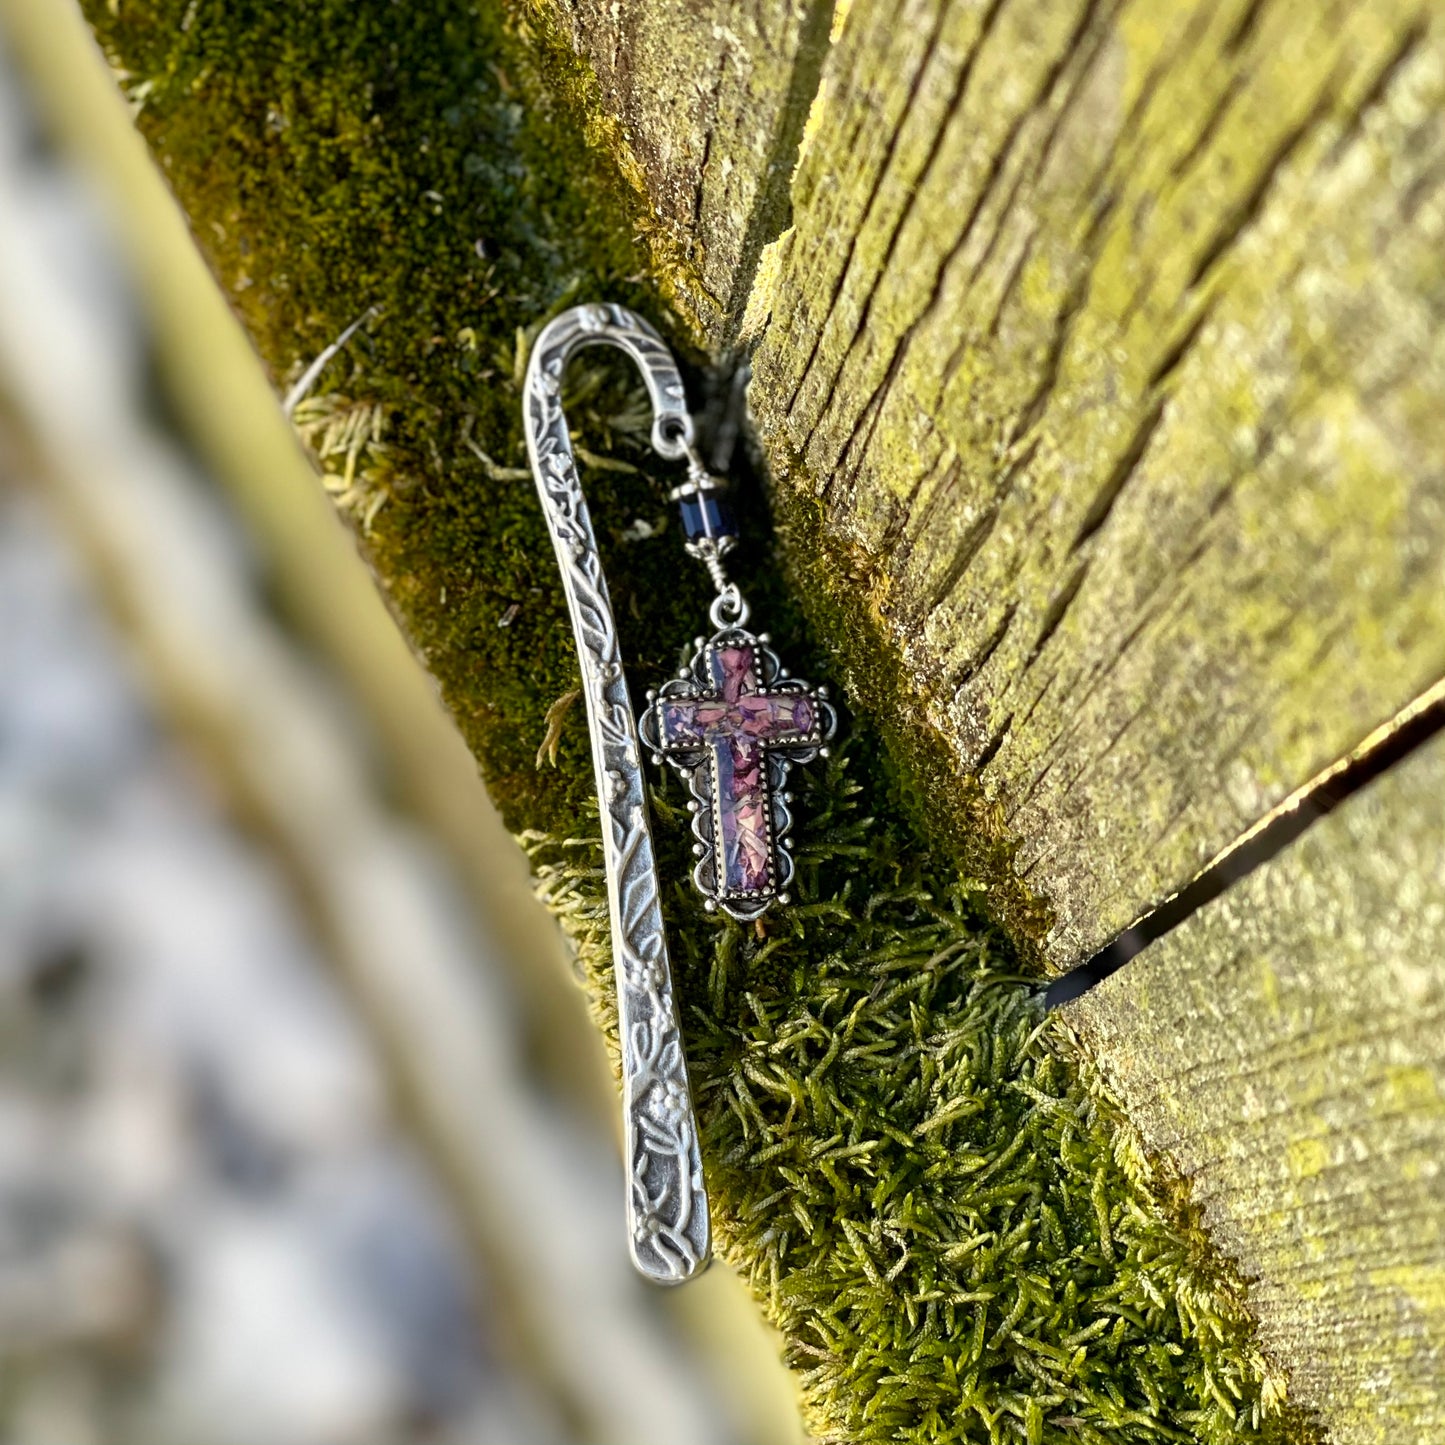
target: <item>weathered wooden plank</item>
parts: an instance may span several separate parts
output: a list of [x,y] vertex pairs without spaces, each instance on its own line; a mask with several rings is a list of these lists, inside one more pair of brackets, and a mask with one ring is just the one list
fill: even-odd
[[1166,1157],[1186,1180],[1210,1234],[1256,1280],[1250,1291],[1264,1342],[1290,1365],[1293,1397],[1320,1414],[1335,1445],[1422,1445],[1445,1438],[1445,816],[1445,738],[1439,738],[1310,830],[1297,844],[1064,1011],[1152,1150]]
[[1038,0],[959,4],[857,0],[828,59],[794,191],[794,227],[765,258],[749,324],[758,342],[752,398],[785,507],[811,513],[819,589],[838,613],[870,627],[902,665],[871,684],[864,646],[848,643],[858,685],[904,737],[927,722],[946,746],[934,793],[962,798],[951,772],[979,773],[1019,843],[1018,869],[1058,911],[1047,951],[1064,966],[1101,944],[1445,672],[1445,207],[1445,49],[1439,4],[1405,0],[1301,7],[1276,0]]
[[658,0],[616,6],[607,0],[550,0],[544,8],[591,66],[600,93],[592,98],[594,115],[608,130],[607,143],[654,223],[648,234],[655,264],[679,302],[713,346],[725,347],[733,341],[760,253],[786,224],[789,182],[828,40],[834,0],[713,0],[682,6]]

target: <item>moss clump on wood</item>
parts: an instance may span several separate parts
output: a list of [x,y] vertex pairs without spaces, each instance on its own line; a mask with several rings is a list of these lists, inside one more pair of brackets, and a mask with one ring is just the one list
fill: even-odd
[[[977,889],[921,851],[877,743],[858,728],[826,775],[800,784],[799,903],[765,933],[712,921],[683,883],[667,899],[719,1242],[785,1336],[815,1434],[826,1441],[1231,1442],[1309,1438],[1306,1425],[1283,1409],[1284,1384],[1252,1345],[1248,1315],[1197,1229],[1164,1223],[1171,1183],[1156,1176],[1056,1021],[1045,1019],[1006,942],[979,920]],[[607,913],[599,843],[591,825],[578,838],[529,837],[544,896],[575,937],[601,1023],[615,1039]],[[666,876],[685,878],[688,831],[679,788],[657,801]]]
[[[518,387],[528,334],[570,300],[603,294],[661,316],[617,191],[580,138],[549,110],[545,96],[566,77],[543,77],[524,32],[506,36],[498,7],[439,0],[422,7],[320,0],[296,8],[257,4],[194,7],[185,0],[145,0],[87,9],[138,110],[138,122],[279,390],[287,387],[360,316],[363,328],[326,368],[296,415],[412,644],[431,667],[510,824],[557,824],[573,816],[592,783],[580,715],[564,732],[555,771],[534,768],[546,705],[574,686],[575,657],[532,484],[508,472],[524,461]],[[706,594],[675,585],[675,551],[663,540],[613,568],[619,613],[639,639],[676,635],[672,623]],[[593,359],[573,369],[568,406],[595,448],[617,450],[613,430],[641,427],[624,390],[607,382],[622,366]],[[617,536],[636,516],[663,520],[661,471],[606,471],[591,483],[599,523]]]
[[[668,903],[721,1242],[781,1324],[825,1439],[1230,1441],[1283,1436],[1278,1384],[1251,1346],[1247,1317],[1196,1236],[1169,1225],[1125,1130],[1085,1080],[1059,1027],[1040,1021],[1007,943],[979,919],[980,890],[923,847],[908,821],[910,781],[860,723],[827,779],[805,782],[798,907],[762,931],[715,924],[681,885]],[[500,9],[451,0],[411,8],[369,0],[315,0],[301,8],[131,0],[117,12],[94,0],[91,19],[139,106],[140,122],[278,386],[289,383],[359,315],[367,324],[326,370],[300,418],[404,628],[432,670],[513,828],[528,829],[548,899],[578,937],[593,999],[605,1015],[612,992],[585,732],[579,710],[549,739],[548,710],[576,686],[572,644],[540,512],[521,464],[518,390],[528,331],[570,300],[605,295],[660,316],[617,184],[547,97],[586,89],[586,77]],[[680,564],[636,397],[596,361],[573,368],[566,404],[586,446],[609,463],[588,475],[633,682],[641,688],[667,673],[704,610],[705,578]],[[743,579],[790,659],[823,676],[777,568]],[[670,877],[685,878],[686,833],[676,789],[662,789],[657,812]],[[556,769],[535,766],[539,744],[556,740]],[[998,860],[984,849],[977,859],[992,887]],[[632,520],[665,527],[647,540]]]

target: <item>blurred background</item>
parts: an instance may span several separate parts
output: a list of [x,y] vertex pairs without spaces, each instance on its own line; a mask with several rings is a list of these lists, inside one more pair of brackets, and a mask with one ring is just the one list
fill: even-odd
[[803,1433],[773,1338],[724,1266],[677,1292],[648,1290],[627,1266],[613,1086],[557,930],[531,896],[522,855],[493,814],[470,761],[385,613],[255,360],[199,259],[71,0],[0,0],[0,1441],[8,1445],[484,1445],[802,1445]]

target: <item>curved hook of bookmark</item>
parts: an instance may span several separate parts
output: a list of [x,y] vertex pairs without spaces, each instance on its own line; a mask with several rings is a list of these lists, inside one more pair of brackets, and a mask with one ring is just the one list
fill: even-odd
[[590,305],[568,309],[544,327],[532,350],[524,387],[524,419],[529,457],[562,574],[581,666],[601,815],[619,1015],[630,1245],[633,1261],[644,1276],[663,1285],[683,1282],[707,1266],[710,1249],[710,1225],[699,1147],[660,907],[658,874],[645,804],[638,738],[620,657],[612,609],[560,399],[563,370],[575,351],[592,344],[608,344],[624,350],[641,369],[654,410],[653,447],[669,460],[685,456],[694,436],[680,375],[664,343],[647,323],[618,305]]

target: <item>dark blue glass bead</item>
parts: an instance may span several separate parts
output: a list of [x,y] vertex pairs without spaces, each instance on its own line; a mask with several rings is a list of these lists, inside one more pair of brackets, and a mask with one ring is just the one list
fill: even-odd
[[736,535],[736,528],[730,508],[724,497],[714,491],[702,491],[682,497],[680,503],[683,528],[689,541],[696,541],[709,538],[732,537]]

